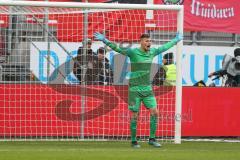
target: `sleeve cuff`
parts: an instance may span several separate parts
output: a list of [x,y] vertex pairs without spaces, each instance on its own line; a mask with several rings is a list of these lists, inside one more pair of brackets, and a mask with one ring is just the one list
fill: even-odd
[[110,42],[108,39],[104,39],[103,41],[106,45],[107,44]]

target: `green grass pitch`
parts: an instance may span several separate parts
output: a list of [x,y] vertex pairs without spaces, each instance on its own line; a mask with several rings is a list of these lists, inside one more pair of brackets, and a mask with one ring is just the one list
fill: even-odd
[[140,142],[142,147],[139,149],[135,149],[131,148],[129,142],[114,142],[110,141],[102,142],[92,141],[94,142],[86,141],[72,142],[60,141],[30,141],[32,142],[26,141],[27,142],[21,141],[10,141],[6,142],[2,141],[0,144],[0,160],[240,160],[240,143],[212,142],[184,142],[181,144],[164,144],[162,148],[154,148],[150,146],[145,142]]

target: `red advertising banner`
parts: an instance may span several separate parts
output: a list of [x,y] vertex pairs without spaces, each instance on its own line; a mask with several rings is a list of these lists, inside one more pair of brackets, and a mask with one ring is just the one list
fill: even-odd
[[[79,136],[80,134],[81,123],[84,118],[84,136],[100,136],[104,135],[111,136],[129,136],[129,121],[130,115],[127,104],[128,90],[127,86],[94,86],[66,85],[54,85],[10,84],[8,85],[0,85],[0,88],[4,88],[4,90],[0,95],[0,136],[4,137],[15,136]],[[164,129],[164,131],[158,130],[157,135],[159,136],[163,135],[174,136],[174,100],[166,106],[158,106],[162,109],[162,113],[159,119],[159,123],[158,127]],[[141,131],[141,135],[149,135],[149,112],[143,107],[141,110],[141,124],[138,126]],[[169,101],[168,96],[174,97],[173,87],[163,88],[159,87],[155,89],[157,97],[163,97],[157,101],[163,105],[164,101]],[[84,109],[84,113],[81,112],[81,101],[85,101]],[[83,88],[85,100],[81,99],[83,92]]]
[[[207,88],[187,87],[183,87],[183,95],[182,112],[183,116],[182,127],[182,135],[185,136],[240,136],[240,129],[239,125],[240,121],[239,115],[240,111],[239,102],[239,96],[240,88]],[[184,115],[188,115],[185,119]],[[191,117],[191,119],[188,118]]]
[[[184,5],[184,30],[193,31],[206,31],[236,33],[240,34],[240,9],[239,11],[240,5],[239,0],[230,0],[226,1],[212,0],[180,0],[180,3]],[[154,0],[155,4],[164,4],[163,0]]]
[[[100,136],[105,135],[125,136],[129,136],[129,112],[127,108],[127,86],[99,86],[82,88],[75,85],[56,85],[10,84],[0,84],[2,91],[0,95],[0,136],[68,136],[80,136],[81,121],[84,115],[84,130],[85,136]],[[182,122],[182,136],[240,136],[240,121],[239,116],[240,110],[238,101],[239,99],[239,88],[205,88],[183,87]],[[160,112],[159,118],[157,135],[174,135],[174,101],[170,102],[166,96],[174,96],[174,94],[165,88],[159,87],[154,88],[157,99]],[[140,129],[138,134],[145,135],[149,135],[149,115],[146,109],[142,107],[140,122],[138,128]],[[85,89],[85,98],[86,105],[84,113],[81,112],[81,89]]]

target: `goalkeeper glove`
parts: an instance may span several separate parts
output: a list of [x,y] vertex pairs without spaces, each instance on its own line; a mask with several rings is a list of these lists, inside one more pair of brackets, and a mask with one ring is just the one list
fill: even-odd
[[95,32],[94,35],[95,39],[101,41],[105,43],[108,43],[109,41],[110,40],[106,39],[104,35],[98,32]]
[[178,43],[180,41],[183,40],[183,35],[180,33],[178,31],[175,38]]

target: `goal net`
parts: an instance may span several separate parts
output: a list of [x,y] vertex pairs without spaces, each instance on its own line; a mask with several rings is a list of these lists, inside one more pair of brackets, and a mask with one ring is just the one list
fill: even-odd
[[[111,41],[124,48],[132,48],[139,47],[139,39],[142,33],[148,33],[152,40],[152,47],[156,48],[173,39],[177,32],[183,33],[182,6],[141,5],[72,3],[50,2],[6,2],[0,1],[0,8],[0,82],[0,115],[0,138],[5,139],[60,139],[73,140],[90,139],[99,140],[103,139],[118,140],[130,140],[130,112],[128,108],[128,84],[131,66],[128,57],[119,54],[106,46],[102,42],[94,40],[93,33],[98,32],[103,34]],[[153,88],[157,101],[159,113],[156,137],[160,140],[166,142],[172,142],[180,143],[181,131],[181,53],[182,41],[180,43],[164,53],[160,53],[154,58],[151,68],[151,78],[153,82]],[[177,74],[176,85],[167,85],[161,74],[156,74],[162,66],[162,56],[168,52],[173,52],[177,68]],[[148,139],[150,128],[150,118],[149,111],[142,105],[140,109],[136,135],[142,140]]]

